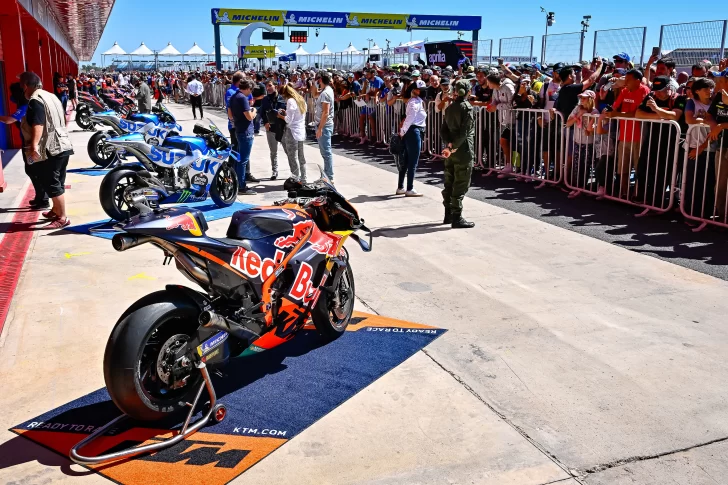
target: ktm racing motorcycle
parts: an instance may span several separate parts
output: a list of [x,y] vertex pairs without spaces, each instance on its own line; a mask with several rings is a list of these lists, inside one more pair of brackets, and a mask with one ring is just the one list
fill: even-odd
[[[354,276],[344,244],[350,236],[367,252],[371,250],[371,233],[355,209],[323,176],[308,186],[298,183],[288,198],[268,207],[257,207],[235,212],[225,238],[214,238],[205,234],[208,228],[203,213],[189,208],[153,209],[141,205],[142,212],[120,227],[125,233],[116,234],[111,241],[115,250],[124,251],[146,244],[154,245],[163,251],[166,260],[174,261],[178,270],[204,290],[172,285],[144,297],[129,307],[117,322],[108,340],[104,356],[104,379],[112,400],[125,416],[142,421],[157,421],[185,408],[189,410],[184,425],[177,435],[165,441],[96,457],[86,457],[79,454],[81,448],[117,424],[121,417],[99,429],[72,449],[71,458],[78,463],[94,464],[157,450],[172,445],[210,422],[221,421],[226,413],[224,405],[217,403],[207,368],[219,368],[231,359],[268,350],[292,339],[310,318],[323,339],[333,340],[344,333],[352,315],[355,297]],[[190,420],[205,389],[211,398],[202,419],[190,426]],[[368,242],[355,232],[368,231]]]
[[139,206],[144,205],[152,209],[157,208],[161,204],[200,202],[206,200],[208,195],[218,207],[229,207],[237,199],[238,181],[229,158],[237,159],[237,154],[232,151],[230,143],[214,124],[210,123],[209,128],[197,123],[193,129],[194,136],[165,136],[161,144],[154,143],[147,133],[137,132],[106,139],[105,143],[116,150],[135,157],[139,163],[118,165],[103,177],[99,192],[101,205],[108,216],[118,221],[124,221],[139,213]]
[[137,110],[136,103],[129,92],[117,90],[113,96],[101,93],[97,96],[88,93],[83,91],[78,91],[79,102],[76,108],[75,120],[78,126],[84,130],[91,130],[94,125],[90,117],[95,113],[99,113],[107,111],[113,111],[124,117]]
[[102,127],[91,136],[87,145],[87,150],[90,158],[98,167],[107,168],[126,156],[124,152],[107,143],[107,139],[130,133],[142,133],[146,142],[150,144],[160,145],[167,136],[178,136],[182,129],[171,112],[164,106],[159,107],[154,106],[151,113],[129,113],[125,117],[112,110],[108,110],[90,115],[90,123]]

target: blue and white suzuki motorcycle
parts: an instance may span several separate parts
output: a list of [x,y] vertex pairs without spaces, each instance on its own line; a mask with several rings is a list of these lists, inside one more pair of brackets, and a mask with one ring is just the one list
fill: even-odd
[[132,113],[124,117],[115,111],[110,110],[92,114],[89,118],[93,124],[103,126],[89,139],[87,149],[91,160],[98,166],[106,168],[124,158],[125,154],[123,150],[118,150],[106,142],[111,138],[131,133],[142,133],[146,141],[151,144],[161,145],[166,137],[179,135],[182,129],[171,112],[163,106],[153,108],[152,113]]
[[210,124],[209,128],[197,123],[193,130],[195,136],[167,136],[160,145],[150,144],[142,133],[132,133],[108,139],[107,144],[134,157],[140,162],[119,165],[106,174],[101,184],[99,194],[102,207],[108,216],[119,221],[124,221],[143,211],[144,206],[154,210],[161,204],[202,202],[209,196],[218,207],[231,206],[237,198],[238,182],[230,157],[237,160],[237,154],[232,152],[230,143],[214,124]]

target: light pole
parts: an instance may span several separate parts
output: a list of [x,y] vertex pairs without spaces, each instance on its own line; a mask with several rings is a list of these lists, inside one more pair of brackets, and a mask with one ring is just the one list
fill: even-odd
[[365,39],[368,41],[367,56],[365,62],[369,62],[369,54],[371,47],[371,42],[373,42],[373,39],[369,38]]
[[542,7],[540,7],[542,13],[546,13],[546,21],[545,34],[543,38],[542,45],[541,63],[545,65],[546,59],[545,60],[546,53],[547,40],[548,32],[548,28],[552,26],[555,22],[555,12],[548,12]]
[[581,33],[580,49],[579,56],[579,62],[583,61],[583,50],[585,38],[585,35],[588,30],[591,17],[590,15],[584,15],[581,24],[582,28]]

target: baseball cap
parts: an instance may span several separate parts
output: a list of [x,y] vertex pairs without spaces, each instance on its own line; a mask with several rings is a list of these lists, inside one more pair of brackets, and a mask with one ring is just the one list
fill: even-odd
[[536,70],[541,71],[542,69],[542,67],[540,63],[535,63],[531,64],[531,67]]
[[631,60],[631,58],[627,53],[623,52],[613,56],[613,59],[617,60],[618,59],[625,60],[623,61],[630,62]]
[[418,77],[420,76],[420,72],[419,70],[416,70],[412,71],[411,75],[414,77]]
[[440,82],[441,85],[449,85],[450,83],[450,78],[446,77],[444,77]]
[[668,88],[670,85],[670,80],[671,79],[666,76],[658,76],[654,79],[652,87],[653,92],[654,91],[661,91],[664,89]]
[[415,88],[418,89],[424,89],[427,87],[425,82],[422,80],[417,80],[415,83]]
[[627,70],[624,68],[618,68],[613,71],[614,74],[622,75],[622,76],[626,74]]
[[465,79],[470,80],[476,80],[476,75],[474,73],[470,73],[465,76]]
[[566,67],[566,64],[562,62],[558,62],[552,66],[552,70],[555,72],[557,72]]
[[474,72],[475,70],[474,66],[470,65],[469,67],[468,65],[467,72]]
[[728,68],[727,68],[722,71],[718,72],[713,73],[713,77],[728,77]]
[[347,74],[347,78],[353,78],[354,76],[354,74],[350,72],[350,73]]
[[596,94],[594,91],[590,90],[586,90],[578,95],[579,98],[589,98],[594,99],[596,98]]

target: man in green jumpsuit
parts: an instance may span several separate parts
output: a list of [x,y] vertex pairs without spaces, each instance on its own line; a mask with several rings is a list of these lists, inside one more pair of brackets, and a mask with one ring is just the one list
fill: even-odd
[[462,217],[463,199],[470,185],[474,159],[475,114],[472,106],[468,101],[468,96],[470,89],[470,83],[465,80],[459,80],[454,87],[457,98],[445,111],[441,133],[442,139],[446,147],[443,152],[444,159],[444,188],[442,192],[445,211],[444,224],[451,224],[452,228],[473,228],[475,224],[467,221]]

